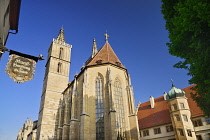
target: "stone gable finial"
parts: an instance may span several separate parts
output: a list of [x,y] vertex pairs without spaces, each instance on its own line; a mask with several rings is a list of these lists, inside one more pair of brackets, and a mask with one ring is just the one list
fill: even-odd
[[96,43],[96,39],[94,37],[93,41],[92,50],[92,57],[91,55],[92,59],[98,52],[97,46]]

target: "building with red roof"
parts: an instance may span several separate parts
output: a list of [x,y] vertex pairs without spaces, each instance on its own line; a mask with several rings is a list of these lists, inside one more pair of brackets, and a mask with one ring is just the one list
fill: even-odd
[[137,113],[141,140],[148,140],[152,139],[165,140],[189,140],[210,140],[210,123],[200,108],[198,107],[196,102],[192,99],[190,94],[196,92],[191,89],[193,85],[185,88],[181,90],[172,85],[172,89],[168,93],[164,93],[164,95],[155,99],[150,95],[150,101],[145,102],[138,105],[138,111]]

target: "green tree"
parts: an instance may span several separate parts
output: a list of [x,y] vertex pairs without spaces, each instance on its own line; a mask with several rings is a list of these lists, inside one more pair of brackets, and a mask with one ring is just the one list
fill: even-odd
[[166,21],[166,29],[168,29],[170,42],[166,44],[169,48],[169,52],[170,54],[181,58],[182,61],[175,64],[174,67],[178,68],[182,68],[188,70],[188,75],[192,76],[189,82],[191,84],[195,84],[194,90],[196,91],[196,94],[191,94],[193,99],[197,102],[198,105],[206,115],[210,116],[210,5],[209,0],[162,0],[162,9],[161,11]]

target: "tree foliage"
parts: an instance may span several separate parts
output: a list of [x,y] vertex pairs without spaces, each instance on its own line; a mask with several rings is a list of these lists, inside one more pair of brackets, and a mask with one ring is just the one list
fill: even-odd
[[169,54],[182,58],[182,60],[174,65],[174,67],[179,68],[188,69],[188,74],[192,77],[189,81],[190,84],[196,84],[193,90],[195,90],[197,94],[191,94],[193,98],[206,115],[210,116],[210,5],[209,0],[162,0],[162,13],[166,22],[166,29],[168,29],[170,42],[166,44],[169,48]]

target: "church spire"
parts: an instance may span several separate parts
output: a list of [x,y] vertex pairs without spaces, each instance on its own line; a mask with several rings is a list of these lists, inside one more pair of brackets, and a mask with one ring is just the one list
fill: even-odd
[[98,51],[96,43],[96,39],[94,37],[93,41],[92,50],[92,57],[91,55],[92,58],[96,55]]
[[65,42],[64,35],[64,31],[63,26],[60,30],[59,34],[58,35],[57,40],[64,42]]

